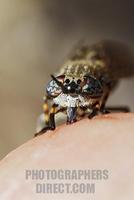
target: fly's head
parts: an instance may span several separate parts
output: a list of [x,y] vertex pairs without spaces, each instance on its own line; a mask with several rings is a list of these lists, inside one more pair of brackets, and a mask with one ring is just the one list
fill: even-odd
[[100,97],[101,96],[103,92],[103,88],[101,83],[99,80],[92,76],[88,74],[89,75],[84,75],[83,77],[79,77],[69,76],[63,75],[55,77],[56,76],[51,75],[52,79],[48,84],[47,87],[47,94],[51,97],[56,97],[62,93],[73,96],[78,96],[78,95],[91,97],[92,98]]
[[67,76],[63,75],[55,77],[56,76],[51,75],[52,79],[48,84],[47,87],[47,94],[51,97],[56,97],[60,94],[62,93],[67,94],[69,94],[73,96],[74,94],[74,96],[80,94],[82,91],[82,80],[79,78],[74,77],[70,76]]

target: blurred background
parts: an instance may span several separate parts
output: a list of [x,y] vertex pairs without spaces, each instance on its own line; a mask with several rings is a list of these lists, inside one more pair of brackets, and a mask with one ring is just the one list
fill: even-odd
[[[64,0],[0,0],[0,158],[4,157],[7,153],[26,141],[32,138],[35,132],[37,118],[42,111],[42,98],[44,93],[45,85],[49,79],[50,74],[58,69],[66,60],[69,53],[73,46],[81,39],[87,38],[91,43],[97,42],[102,39],[113,39],[121,41],[129,45],[133,48],[134,38],[134,32],[133,19],[134,5],[133,0],[124,1],[120,0],[115,1],[111,0],[72,0],[70,1]],[[130,105],[132,111],[134,111],[134,95],[133,91],[134,85],[134,79],[122,80],[118,88],[111,97],[108,103],[114,105]]]

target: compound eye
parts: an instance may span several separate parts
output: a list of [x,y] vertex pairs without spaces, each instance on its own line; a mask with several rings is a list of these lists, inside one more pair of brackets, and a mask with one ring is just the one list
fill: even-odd
[[69,78],[68,80],[67,78],[65,81],[66,84],[69,84],[70,82]]
[[78,86],[79,85],[80,85],[82,81],[79,79],[77,81]]
[[103,91],[102,85],[101,85],[100,81],[94,78],[95,77],[88,76],[86,78],[85,76],[86,82],[87,83],[83,86],[82,90],[83,88],[83,94],[89,95],[90,96],[94,98],[94,97],[98,97],[102,95]]
[[62,90],[57,84],[54,80],[51,80],[48,84],[46,89],[47,93],[50,97],[55,97],[59,95],[62,91]]

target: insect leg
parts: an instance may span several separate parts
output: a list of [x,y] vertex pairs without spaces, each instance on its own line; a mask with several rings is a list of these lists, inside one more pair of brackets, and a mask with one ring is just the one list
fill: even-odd
[[38,132],[34,135],[35,137],[39,135],[43,134],[47,131],[50,130],[49,122],[50,118],[49,113],[49,106],[48,102],[49,98],[46,94],[43,99],[44,100],[43,107],[44,118],[45,126],[42,130]]
[[78,107],[77,110],[77,118],[79,119],[80,118],[84,118],[86,114],[87,108],[88,107]]
[[[88,113],[88,118],[91,119],[98,114],[99,110],[97,106],[96,108],[96,104],[95,104],[92,109],[92,113],[91,111],[89,115]],[[86,112],[88,109],[88,107],[82,107],[84,108],[79,108],[83,110],[83,111],[84,112],[79,114],[78,112],[78,117],[79,117],[83,118],[87,113]],[[97,105],[98,105],[98,104],[97,103]]]
[[101,107],[100,105],[100,110],[99,110],[102,114],[106,114],[110,113],[108,109],[105,108],[106,103],[109,96],[110,92],[108,89],[102,100]]
[[50,117],[49,126],[51,130],[54,130],[56,126],[55,125],[55,114],[59,111],[57,109],[57,105],[55,104],[53,104],[51,109],[50,112],[50,116],[49,114]]
[[126,106],[116,106],[118,107],[114,106],[110,107],[105,107],[106,102],[109,96],[109,92],[110,93],[108,90],[102,101],[102,103],[100,107],[100,111],[102,114],[106,114],[112,112],[110,111],[115,112],[130,112],[130,108]]
[[45,95],[43,99],[44,100],[43,107],[44,119],[46,126],[49,126],[49,108],[48,99],[49,101],[48,96]]
[[89,114],[88,118],[91,119],[98,114],[98,109],[97,108],[93,108],[92,112]]
[[94,107],[92,111],[89,115],[88,118],[91,119],[95,116],[101,113],[102,114],[107,114],[111,112],[111,111],[116,112],[129,112],[130,110],[127,106],[123,106],[121,107],[104,107],[102,110],[98,107]]
[[126,106],[116,106],[118,107],[114,106],[116,107],[112,106],[113,107],[109,106],[111,107],[106,107],[106,111],[107,110],[114,112],[130,112],[130,108]]

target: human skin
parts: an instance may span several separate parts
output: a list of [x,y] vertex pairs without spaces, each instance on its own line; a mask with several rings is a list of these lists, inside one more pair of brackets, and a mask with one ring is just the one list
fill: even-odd
[[[134,171],[133,173],[134,165],[134,113],[128,113],[124,114],[119,113],[115,114],[110,114],[97,116],[91,120],[85,119],[71,125],[61,125],[54,131],[48,131],[47,133],[32,139],[7,155],[0,163],[0,200],[42,200],[47,199],[62,200],[66,199],[73,200],[77,199],[82,200],[111,200],[115,199],[122,200],[129,200],[134,198],[134,192],[133,188],[134,182]],[[43,194],[36,193],[36,184],[50,182],[50,180],[32,180],[30,176],[26,181],[26,170],[31,170],[31,169],[35,170],[56,169],[66,169],[85,170],[89,169],[102,170],[107,169],[109,176],[107,180],[89,180],[88,183],[96,183],[95,188],[95,194],[65,194],[67,193],[59,194],[49,194],[41,193]],[[68,181],[60,181],[63,182],[73,182],[72,179]],[[86,180],[80,180],[80,183],[86,182]],[[55,181],[59,183],[60,179]],[[54,183],[53,179],[50,183]],[[76,179],[74,182],[78,182]]]

